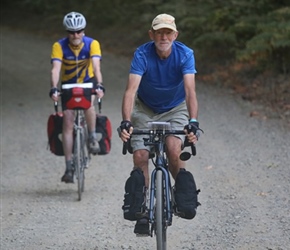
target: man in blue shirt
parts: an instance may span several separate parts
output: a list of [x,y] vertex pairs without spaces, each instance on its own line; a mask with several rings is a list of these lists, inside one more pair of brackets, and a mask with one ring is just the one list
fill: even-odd
[[[133,152],[133,159],[134,167],[131,173],[131,178],[138,175],[137,171],[141,172],[144,176],[145,190],[149,188],[149,179],[148,164],[150,149],[144,145],[143,136],[134,136],[130,139],[130,134],[133,130],[133,127],[139,129],[145,128],[148,121],[163,121],[170,122],[172,127],[176,129],[183,129],[186,124],[190,124],[194,129],[185,135],[190,143],[194,143],[198,140],[195,134],[199,126],[197,119],[198,113],[198,104],[195,89],[195,60],[193,50],[182,43],[177,41],[178,33],[176,26],[174,17],[167,14],[160,14],[154,18],[149,34],[151,41],[142,45],[136,49],[131,65],[127,86],[123,97],[122,110],[122,116],[123,120],[119,128],[119,135],[123,142],[130,140]],[[185,136],[172,136],[167,137],[166,142],[167,154],[169,165],[169,169],[172,177],[176,180],[180,171],[186,171],[184,168],[184,162],[179,159]],[[149,225],[148,220],[145,215],[143,218],[136,218],[137,222],[134,231],[137,234],[149,234]],[[195,215],[195,210],[198,204],[196,196],[193,214],[192,219]],[[130,207],[125,198],[125,203],[123,207],[125,220],[126,219],[124,206]],[[145,201],[140,205],[140,209],[144,208]]]

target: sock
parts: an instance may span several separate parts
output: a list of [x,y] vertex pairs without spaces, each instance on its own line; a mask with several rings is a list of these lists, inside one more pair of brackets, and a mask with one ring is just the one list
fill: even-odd
[[72,162],[73,161],[69,160],[67,161],[66,162],[66,172],[68,170],[72,170]]
[[90,132],[89,133],[89,137],[92,138],[90,137],[95,137],[96,132],[94,131]]

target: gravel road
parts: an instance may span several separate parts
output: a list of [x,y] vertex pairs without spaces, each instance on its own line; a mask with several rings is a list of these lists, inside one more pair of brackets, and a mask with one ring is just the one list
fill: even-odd
[[[103,100],[103,114],[108,115],[112,122],[113,128],[112,150],[109,155],[94,157],[86,174],[86,187],[82,201],[77,201],[77,184],[66,184],[59,182],[64,170],[64,159],[53,155],[47,148],[46,124],[48,116],[53,112],[53,105],[48,96],[50,68],[50,51],[52,43],[56,38],[43,38],[1,27],[1,250],[41,250],[45,249],[72,250],[155,249],[155,239],[150,237],[138,238],[133,234],[134,223],[124,220],[121,209],[124,191],[124,184],[132,168],[131,155],[122,155],[122,144],[117,135],[116,130],[121,119],[120,106],[129,67],[129,60],[103,51],[102,69],[106,88],[106,95]],[[190,221],[174,217],[173,224],[168,230],[168,249],[207,250],[257,250],[290,250],[290,129],[280,120],[250,117],[250,112],[261,108],[242,100],[229,91],[196,83],[199,103],[199,119],[201,127],[205,132],[197,146],[198,154],[187,162],[187,167],[194,175],[197,185],[201,190],[199,197],[200,204],[196,218]]]

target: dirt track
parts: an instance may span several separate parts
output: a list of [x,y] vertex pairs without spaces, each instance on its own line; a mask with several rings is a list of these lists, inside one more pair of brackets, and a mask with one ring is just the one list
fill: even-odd
[[[133,233],[134,223],[123,220],[121,207],[123,200],[124,183],[128,176],[132,167],[130,155],[123,156],[121,152],[122,145],[115,131],[121,120],[120,106],[129,66],[129,59],[117,57],[104,51],[102,68],[106,90],[106,95],[103,101],[103,113],[110,117],[113,127],[113,144],[111,153],[106,156],[94,157],[86,174],[86,189],[81,202],[77,201],[77,184],[70,185],[59,182],[64,170],[64,159],[51,154],[47,149],[46,123],[49,114],[53,112],[53,105],[48,96],[50,67],[50,51],[53,39],[45,39],[11,31],[2,27],[1,32],[1,218],[1,250],[34,250],[51,249],[70,250],[155,249],[155,238],[137,238]],[[198,216],[193,220],[189,221],[174,217],[173,224],[168,231],[169,240],[168,249],[186,249],[191,250],[260,249],[287,250],[290,245],[290,131],[280,120],[264,120],[249,116],[250,112],[257,108],[226,91],[198,84],[199,116],[200,125],[205,132],[198,144],[198,155],[188,161],[187,167],[194,175],[198,186],[201,190],[199,201],[203,204],[198,209]]]

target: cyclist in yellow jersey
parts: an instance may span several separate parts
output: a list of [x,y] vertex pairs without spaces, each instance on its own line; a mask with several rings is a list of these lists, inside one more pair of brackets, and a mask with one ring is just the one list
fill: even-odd
[[[58,101],[58,84],[82,83],[93,82],[97,97],[102,98],[104,94],[105,90],[102,84],[101,61],[102,56],[99,42],[92,38],[85,36],[86,19],[81,13],[75,12],[70,12],[64,16],[63,23],[68,35],[53,44],[52,48],[51,57],[52,68],[51,71],[51,89],[49,94],[53,101]],[[66,108],[66,104],[62,100],[63,120],[63,129],[62,138],[65,157],[66,168],[61,180],[66,183],[73,183],[73,177],[72,159],[73,137],[74,111]],[[93,94],[92,99],[91,106],[85,113],[89,131],[89,141],[91,153],[95,155],[99,152],[99,146],[95,130],[96,114],[94,103],[95,96]]]

